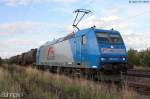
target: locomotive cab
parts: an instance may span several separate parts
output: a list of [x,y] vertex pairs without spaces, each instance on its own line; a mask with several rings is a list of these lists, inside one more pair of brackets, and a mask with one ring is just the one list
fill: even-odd
[[117,31],[112,30],[108,31],[104,31],[102,32],[98,31],[94,32],[96,33],[96,38],[97,40],[100,53],[100,64],[102,67],[103,68],[109,70],[117,69],[121,70],[127,68],[125,67],[127,60],[127,54],[126,50],[125,45],[121,36],[119,32]]
[[[76,33],[75,34],[75,38],[72,40],[72,44],[71,44],[74,51],[74,56],[73,54],[76,63],[83,66],[86,66],[86,68],[100,69],[111,70],[115,69],[120,70],[123,68],[125,68],[125,65],[127,61],[127,54],[126,50],[125,45],[121,36],[119,32],[114,30],[106,30],[90,28],[88,29],[81,30]],[[73,43],[73,40],[74,40],[75,43]]]

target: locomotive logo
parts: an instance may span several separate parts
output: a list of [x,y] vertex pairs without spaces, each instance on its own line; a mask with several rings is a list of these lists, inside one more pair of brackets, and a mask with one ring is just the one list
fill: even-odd
[[104,53],[125,53],[125,50],[123,49],[118,49],[106,48],[101,48],[101,52]]
[[54,59],[54,51],[53,47],[49,47],[48,50],[48,59]]

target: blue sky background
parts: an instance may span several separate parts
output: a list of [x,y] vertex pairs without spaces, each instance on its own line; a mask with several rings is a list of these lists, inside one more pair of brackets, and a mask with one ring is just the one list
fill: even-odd
[[0,57],[7,58],[13,55],[15,55],[39,46],[47,41],[51,41],[55,38],[58,38],[68,34],[73,30],[71,26],[75,15],[73,12],[75,9],[80,8],[90,9],[93,13],[87,16],[79,25],[80,28],[90,27],[94,25],[98,28],[109,29],[113,28],[121,32],[125,42],[128,49],[133,48],[140,50],[150,47],[150,9],[150,1],[147,3],[129,3],[129,0],[85,0],[83,3],[83,0],[1,0],[0,3]]

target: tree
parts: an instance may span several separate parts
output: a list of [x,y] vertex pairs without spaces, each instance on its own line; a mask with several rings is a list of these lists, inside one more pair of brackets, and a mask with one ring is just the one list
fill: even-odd
[[147,49],[142,51],[141,50],[140,54],[141,62],[140,60],[141,65],[145,66],[150,67],[150,48]]
[[138,51],[133,49],[129,49],[128,54],[128,63],[132,65],[139,65],[140,64],[140,60],[139,56]]
[[0,66],[2,63],[2,58],[0,56]]

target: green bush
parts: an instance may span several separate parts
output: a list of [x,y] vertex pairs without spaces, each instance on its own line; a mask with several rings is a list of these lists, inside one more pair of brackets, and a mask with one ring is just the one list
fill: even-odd
[[129,49],[128,54],[128,63],[134,65],[139,66],[150,67],[150,48],[148,48],[145,50],[138,51],[133,49]]
[[138,51],[133,49],[130,49],[128,52],[128,63],[134,65],[139,65],[139,62],[140,60]]

